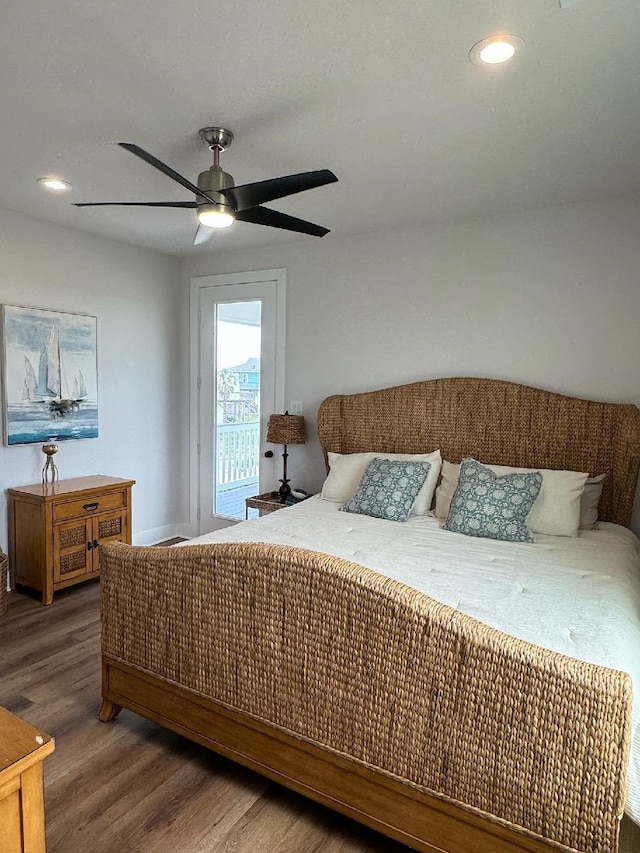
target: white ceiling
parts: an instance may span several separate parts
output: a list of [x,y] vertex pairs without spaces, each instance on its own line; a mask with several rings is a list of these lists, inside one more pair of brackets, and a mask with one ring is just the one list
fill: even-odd
[[[224,4],[194,0],[24,0],[3,5],[0,39],[0,206],[167,253],[178,254],[316,238],[238,222],[203,247],[192,247],[196,215],[190,211],[132,208],[77,209],[73,201],[151,201],[194,200],[186,190],[115,144],[119,141],[135,142],[193,181],[212,162],[197,133],[202,126],[223,125],[237,137],[220,162],[239,184],[312,169],[331,168],[340,182],[271,203],[272,208],[324,225],[340,236],[609,196],[640,195],[640,5],[637,0],[555,0],[233,0]],[[479,69],[468,61],[468,50],[480,39],[499,30],[515,33],[526,42],[526,50],[509,66]],[[45,194],[34,181],[47,173],[72,181],[74,191],[68,196]]]

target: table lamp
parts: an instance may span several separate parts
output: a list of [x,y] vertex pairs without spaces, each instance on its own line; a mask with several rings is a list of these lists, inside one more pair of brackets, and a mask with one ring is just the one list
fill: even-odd
[[271,414],[268,420],[266,442],[284,445],[283,462],[284,460],[283,476],[280,480],[279,497],[280,502],[284,504],[291,491],[287,477],[287,460],[288,456],[287,449],[287,444],[304,444],[306,440],[305,424],[303,415],[292,415],[287,412],[283,414]]

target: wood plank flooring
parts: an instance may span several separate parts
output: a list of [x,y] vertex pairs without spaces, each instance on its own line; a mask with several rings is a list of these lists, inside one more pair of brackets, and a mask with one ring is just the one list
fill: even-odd
[[99,586],[97,580],[59,593],[48,608],[26,595],[10,593],[7,613],[0,617],[0,704],[54,736],[57,750],[44,762],[48,853],[316,853],[408,853],[408,849],[125,710],[113,723],[103,724],[96,720],[100,705],[100,653]]

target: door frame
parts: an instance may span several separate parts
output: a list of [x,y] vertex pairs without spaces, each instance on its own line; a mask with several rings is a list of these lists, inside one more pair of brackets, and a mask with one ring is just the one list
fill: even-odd
[[[199,422],[200,350],[200,298],[202,290],[210,287],[263,283],[273,283],[276,293],[276,320],[275,397],[276,411],[284,411],[285,405],[284,382],[285,378],[286,286],[286,268],[278,268],[225,274],[215,274],[190,277],[190,369],[189,414],[190,418],[189,433],[189,525],[192,536],[197,536],[199,531],[199,505],[200,483],[199,448],[201,441]],[[221,528],[236,523],[227,519],[219,518]],[[264,442],[265,436],[261,433],[261,446]]]

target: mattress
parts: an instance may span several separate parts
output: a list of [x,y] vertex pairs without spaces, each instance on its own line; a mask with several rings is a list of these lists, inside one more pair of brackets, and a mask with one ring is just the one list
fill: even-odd
[[430,516],[411,517],[405,524],[340,512],[339,505],[315,497],[291,507],[192,540],[188,543],[252,541],[298,546],[351,560],[401,582],[513,636],[584,661],[622,670],[630,674],[634,688],[632,734],[626,812],[640,825],[640,581],[640,542],[631,531],[618,525],[600,521],[598,529],[582,531],[577,538],[536,535],[535,543],[508,543],[465,536],[442,530],[438,520]]

